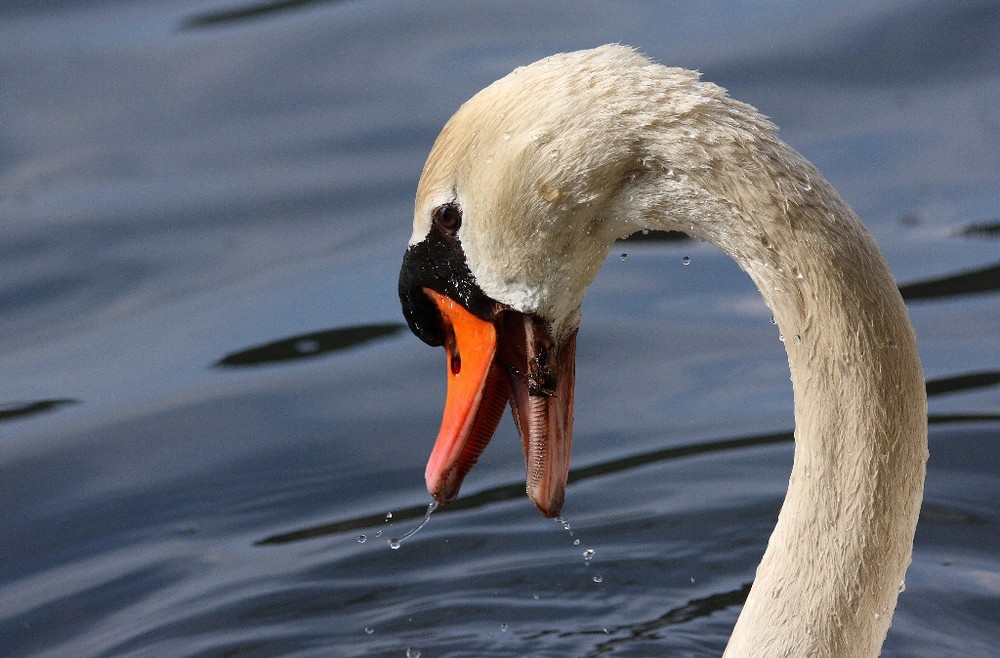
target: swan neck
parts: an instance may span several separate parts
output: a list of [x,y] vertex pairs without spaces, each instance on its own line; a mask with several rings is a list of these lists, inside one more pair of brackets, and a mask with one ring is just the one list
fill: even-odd
[[862,223],[810,163],[776,139],[760,141],[758,153],[712,169],[712,177],[697,181],[697,172],[672,171],[662,192],[676,210],[652,228],[682,229],[719,246],[750,275],[772,312],[784,342],[792,378],[796,427],[793,469],[778,520],[727,649],[726,656],[877,656],[885,638],[908,565],[922,493],[927,454],[924,380],[915,339],[903,301],[883,257]]

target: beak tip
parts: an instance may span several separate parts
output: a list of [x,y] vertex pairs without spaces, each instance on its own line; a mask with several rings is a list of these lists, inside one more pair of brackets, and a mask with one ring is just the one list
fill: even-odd
[[561,510],[564,503],[564,495],[561,491],[558,496],[551,497],[548,499],[541,497],[537,497],[530,491],[527,493],[538,510],[545,518],[558,518],[561,514]]

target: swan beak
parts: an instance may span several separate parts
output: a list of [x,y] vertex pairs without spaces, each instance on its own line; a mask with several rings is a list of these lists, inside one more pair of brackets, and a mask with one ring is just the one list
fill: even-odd
[[500,311],[492,322],[474,315],[457,302],[428,288],[422,289],[440,312],[448,375],[447,395],[441,427],[425,471],[427,487],[432,496],[441,503],[448,503],[456,497],[464,477],[472,468],[496,430],[505,405],[509,403],[523,444],[527,475],[527,493],[544,517],[557,517],[562,509],[570,462],[575,364],[575,332],[559,347],[555,346],[544,321],[537,317],[508,310]]
[[472,468],[496,429],[509,396],[507,381],[495,364],[498,333],[495,325],[472,314],[455,301],[428,288],[423,288],[440,312],[446,353],[448,378],[446,403],[439,433],[425,470],[425,478],[428,490],[435,499],[446,504],[456,497],[464,477]]

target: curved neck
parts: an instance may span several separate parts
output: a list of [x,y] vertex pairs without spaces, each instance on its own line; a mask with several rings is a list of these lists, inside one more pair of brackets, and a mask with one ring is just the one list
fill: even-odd
[[794,461],[787,494],[750,593],[727,648],[726,656],[877,656],[887,631],[911,554],[922,491],[927,453],[926,394],[915,338],[904,305],[884,258],[860,221],[810,163],[765,131],[745,156],[719,162],[700,180],[697,167],[684,171],[674,167],[662,178],[657,196],[667,211],[648,215],[642,222],[652,228],[681,229],[713,243],[729,254],[750,275],[766,301],[783,336],[792,377],[796,424]]

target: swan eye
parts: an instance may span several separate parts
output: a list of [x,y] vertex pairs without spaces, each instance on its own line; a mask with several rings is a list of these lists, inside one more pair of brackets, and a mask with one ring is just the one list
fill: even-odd
[[457,232],[461,225],[462,219],[462,211],[460,207],[457,203],[446,203],[435,208],[432,214],[435,224],[452,236]]

